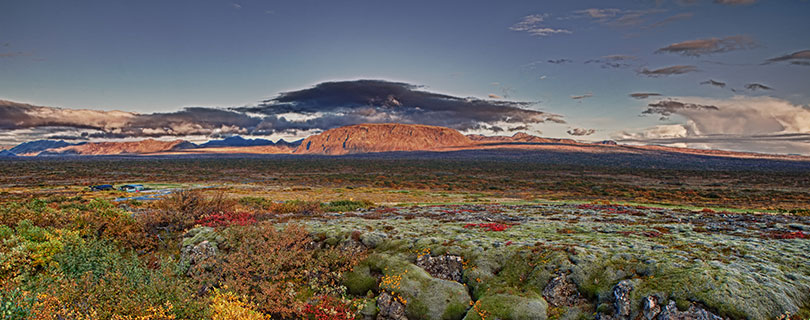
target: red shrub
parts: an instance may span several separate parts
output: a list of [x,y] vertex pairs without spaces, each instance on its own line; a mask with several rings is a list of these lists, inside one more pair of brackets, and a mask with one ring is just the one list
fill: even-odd
[[329,296],[319,296],[315,304],[309,303],[304,307],[303,313],[311,319],[320,320],[350,320],[355,319],[355,314],[352,310],[351,305],[340,301]]

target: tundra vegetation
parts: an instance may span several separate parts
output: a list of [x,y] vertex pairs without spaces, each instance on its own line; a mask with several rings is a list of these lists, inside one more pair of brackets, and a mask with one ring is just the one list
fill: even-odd
[[[810,173],[789,164],[753,162],[720,168],[638,167],[564,165],[538,162],[365,158],[302,158],[294,160],[283,158],[180,159],[88,159],[72,161],[34,160],[0,162],[0,315],[4,319],[607,319],[810,319]],[[155,190],[170,190],[158,201],[142,201],[123,191],[89,191],[86,185],[140,183]]]

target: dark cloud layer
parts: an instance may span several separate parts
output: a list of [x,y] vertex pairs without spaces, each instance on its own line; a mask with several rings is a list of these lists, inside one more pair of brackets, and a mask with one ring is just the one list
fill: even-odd
[[647,109],[641,113],[644,114],[658,114],[663,117],[667,117],[673,114],[681,112],[684,110],[719,110],[719,108],[715,106],[711,105],[705,105],[690,103],[685,103],[677,101],[671,100],[663,100],[658,102],[649,104]]
[[768,86],[762,84],[756,83],[753,83],[745,85],[745,88],[752,91],[761,90],[772,90],[772,88]]
[[644,99],[655,96],[661,96],[661,94],[659,93],[630,93],[629,96],[636,99]]
[[676,43],[667,46],[656,51],[656,53],[673,53],[688,56],[699,56],[745,49],[756,47],[756,42],[748,36],[737,35],[739,36],[731,36],[723,38],[714,38],[693,40]]
[[481,129],[503,130],[495,124],[506,124],[517,127],[546,122],[564,123],[561,116],[530,109],[533,103],[502,100],[497,101],[474,98],[464,98],[425,91],[413,84],[375,80],[356,80],[358,81],[326,82],[307,89],[282,93],[255,106],[226,109],[202,107],[187,108],[176,112],[143,114],[129,112],[52,108],[0,100],[0,132],[5,140],[14,140],[14,132],[20,130],[37,131],[42,138],[52,136],[68,139],[182,136],[212,136],[226,134],[270,135],[276,133],[294,133],[302,131],[323,130],[353,124],[391,122],[446,126],[460,130]]
[[726,87],[726,83],[725,82],[717,81],[710,79],[711,80],[704,81],[699,84],[704,85],[709,85],[716,86],[721,88],[725,88]]
[[674,66],[655,69],[651,70],[644,68],[637,73],[650,77],[658,77],[663,76],[683,74],[698,71],[697,67],[690,65],[678,65]]
[[568,135],[579,136],[586,136],[594,134],[597,131],[594,129],[575,128],[567,130]]
[[792,64],[799,65],[809,65],[808,60],[810,60],[810,50],[802,50],[789,54],[773,58],[767,60],[765,64],[770,63],[788,61]]
[[633,66],[630,62],[638,60],[638,58],[634,56],[624,55],[612,55],[610,56],[605,56],[597,59],[593,59],[585,61],[585,64],[599,64],[603,68],[627,68]]

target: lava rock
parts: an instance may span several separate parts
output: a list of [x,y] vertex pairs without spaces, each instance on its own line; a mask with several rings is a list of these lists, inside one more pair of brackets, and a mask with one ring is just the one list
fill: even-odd
[[416,265],[426,271],[432,276],[441,279],[459,282],[462,280],[463,264],[463,260],[460,256],[446,255],[434,257],[430,255],[422,255],[417,258]]
[[379,310],[376,319],[379,320],[406,320],[408,319],[405,314],[405,305],[403,304],[393,296],[387,292],[382,292],[378,297],[376,303]]
[[567,306],[572,306],[578,304],[581,300],[579,293],[575,284],[570,280],[568,278],[566,274],[562,273],[550,280],[546,287],[544,289],[542,294],[545,300],[550,304],[556,307]]

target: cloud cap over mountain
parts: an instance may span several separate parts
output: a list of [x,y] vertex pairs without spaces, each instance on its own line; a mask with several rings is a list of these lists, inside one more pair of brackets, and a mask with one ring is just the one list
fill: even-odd
[[[407,83],[378,80],[355,80],[321,83],[311,88],[283,93],[254,107],[234,108],[235,111],[266,115],[267,117],[259,126],[259,130],[286,130],[329,129],[347,125],[362,123],[382,123],[391,122],[442,126],[462,130],[477,129],[498,123],[521,124],[530,124],[548,122],[565,123],[561,116],[530,109],[533,103],[499,100],[488,100],[476,98],[464,98],[424,91],[423,87]],[[290,113],[306,115],[309,119],[301,121],[290,121],[283,116]]]
[[531,109],[534,103],[459,97],[426,91],[421,86],[405,83],[380,80],[352,80],[320,83],[310,88],[282,93],[255,106],[230,108],[192,107],[173,112],[145,114],[130,112],[75,109],[45,107],[0,100],[0,130],[5,131],[0,138],[9,143],[30,140],[32,135],[38,135],[37,139],[58,137],[62,139],[83,140],[95,138],[178,137],[193,135],[200,136],[214,136],[224,134],[270,135],[282,132],[302,132],[321,131],[343,126],[364,123],[398,123],[436,125],[461,130],[484,129],[502,131],[502,126],[523,126],[548,122],[565,123],[561,116]]

